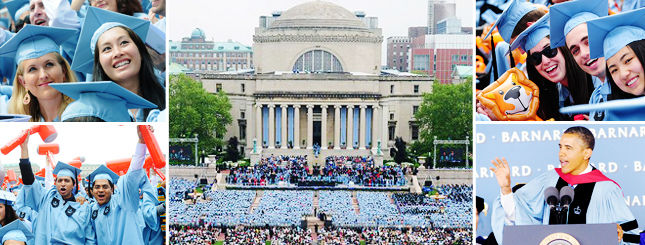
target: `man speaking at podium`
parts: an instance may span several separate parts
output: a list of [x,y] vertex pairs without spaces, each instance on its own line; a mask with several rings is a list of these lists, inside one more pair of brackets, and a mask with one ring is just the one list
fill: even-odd
[[625,243],[630,242],[639,243],[639,238],[635,232],[638,227],[637,221],[627,206],[620,186],[614,181],[605,176],[589,163],[594,148],[595,140],[590,130],[584,127],[575,126],[565,130],[559,142],[559,157],[561,168],[557,168],[553,171],[548,171],[538,176],[513,193],[511,189],[510,170],[509,165],[505,158],[492,160],[494,167],[489,168],[493,171],[502,194],[493,203],[491,222],[494,235],[499,241],[503,236],[502,232],[505,225],[514,225],[559,224],[555,220],[550,220],[551,210],[545,199],[545,192],[550,187],[554,187],[559,191],[566,186],[572,187],[574,191],[574,197],[569,206],[568,213],[564,213],[565,224],[588,224],[611,223],[617,224],[618,239]]

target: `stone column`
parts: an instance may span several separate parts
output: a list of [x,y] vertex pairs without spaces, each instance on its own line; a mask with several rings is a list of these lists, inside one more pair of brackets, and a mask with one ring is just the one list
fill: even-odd
[[382,123],[381,132],[382,136],[381,141],[382,139],[382,148],[383,148],[387,149],[389,140],[389,124],[388,126],[389,118],[389,108],[385,105],[383,105],[381,110],[382,116],[380,119]]
[[334,149],[340,149],[340,112],[341,106],[339,105],[334,105],[335,112],[334,113]]
[[327,138],[327,130],[326,132],[327,126],[327,111],[328,105],[321,105],[321,110],[322,108],[321,115],[321,149],[327,149],[328,145]]
[[[382,129],[381,127],[382,115],[379,114],[379,110],[378,105],[373,105],[372,108],[372,149],[375,150],[377,149],[378,140],[380,140],[380,133]],[[383,144],[383,142],[380,143]]]
[[313,149],[313,107],[315,106],[311,105],[307,105],[307,138],[306,142],[307,146],[307,149]]
[[262,106],[263,105],[258,102],[256,102],[256,114],[255,118],[256,122],[256,129],[255,133],[254,138],[250,139],[256,139],[258,149],[261,149],[263,145],[262,123]]
[[364,149],[366,148],[365,144],[366,134],[366,105],[360,105],[360,121],[358,125],[359,125],[359,149]]
[[269,149],[273,149],[275,144],[275,106],[274,104],[270,104],[268,105],[269,109],[269,119],[268,117],[269,123],[269,138],[268,147]]
[[287,110],[288,106],[286,104],[282,104],[281,106],[280,104],[281,110],[281,134],[282,132],[281,139],[281,147],[282,149],[286,149],[287,147],[287,134],[288,130],[287,119]]
[[300,134],[300,105],[294,105],[294,140],[293,145],[294,149],[300,149],[300,137],[299,132]]
[[346,129],[347,134],[346,141],[347,139],[346,145],[347,143],[347,149],[353,149],[353,105],[348,105],[347,108],[347,131]]

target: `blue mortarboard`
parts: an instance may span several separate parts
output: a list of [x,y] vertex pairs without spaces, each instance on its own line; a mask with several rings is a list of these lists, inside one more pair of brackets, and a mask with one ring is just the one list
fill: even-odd
[[35,179],[41,181],[45,181],[45,178],[40,176],[35,176]]
[[71,177],[75,180],[79,174],[80,174],[81,170],[75,167],[68,164],[62,162],[58,162],[54,170],[53,169],[53,174],[56,174],[58,178],[59,177]]
[[101,165],[94,171],[88,177],[91,184],[92,182],[92,185],[95,180],[105,179],[109,180],[111,183],[116,184],[118,180],[119,176],[111,170],[104,165]]
[[[10,20],[7,18],[0,18],[0,28],[3,28],[8,30],[10,27]],[[1,10],[1,5],[0,8]]]
[[511,0],[512,2],[508,7],[500,16],[487,34],[484,39],[485,39],[491,34],[496,26],[501,36],[506,42],[510,42],[512,33],[520,19],[529,12],[533,10],[537,9],[532,3],[520,0]]
[[615,121],[645,121],[645,97],[637,97],[639,98],[614,100],[601,103],[593,104],[577,105],[566,107],[560,109],[560,113],[581,113],[595,111],[606,110],[607,112],[604,120]]
[[596,19],[588,22],[588,26],[590,53],[590,58],[594,58],[603,57],[608,58],[613,56],[619,50],[628,44],[634,41],[645,39],[645,8],[638,9]]
[[60,48],[60,44],[70,38],[75,32],[75,30],[61,28],[30,25],[26,25],[23,29],[10,39],[6,43],[0,47],[0,56],[5,57],[13,57],[16,64],[20,64],[23,60],[37,58],[49,53],[55,52],[59,52]]
[[508,53],[517,48],[521,46],[524,51],[527,52],[534,47],[545,37],[549,35],[549,22],[550,18],[548,13],[541,18],[518,35],[517,37],[511,45],[508,51]]
[[31,118],[32,117],[28,115],[14,114],[0,114],[0,122],[28,122]]
[[600,17],[608,15],[608,4],[607,0],[576,0],[557,4],[551,6],[550,11],[551,20],[550,23],[550,31],[551,47],[554,48],[566,45],[566,35],[575,27],[590,20]]
[[16,200],[16,196],[12,193],[8,191],[0,190],[0,203],[1,203],[12,206],[15,202]]
[[145,40],[146,44],[160,54],[164,54],[165,53],[166,35],[164,31],[153,25],[150,25],[149,31],[148,32],[147,37]]
[[9,13],[10,17],[14,19],[14,21],[17,21],[17,17],[19,17],[25,11],[29,10],[29,0],[13,0],[11,1],[5,2],[5,4]]
[[133,30],[142,40],[146,40],[146,38],[150,24],[150,22],[145,20],[114,12],[93,7],[89,7],[83,24],[73,60],[71,66],[72,69],[83,73],[93,73],[94,60],[93,49],[96,42],[102,33],[110,29],[119,25],[125,26]]
[[69,104],[61,116],[62,121],[78,117],[97,117],[107,122],[127,122],[132,121],[127,109],[142,108],[158,108],[155,104],[150,102],[115,83],[110,81],[102,81],[100,82],[59,83],[49,85],[64,94],[75,100],[75,101]]
[[10,223],[0,229],[0,234],[2,245],[8,240],[26,242],[34,238],[33,234],[27,226],[20,219],[16,219]]

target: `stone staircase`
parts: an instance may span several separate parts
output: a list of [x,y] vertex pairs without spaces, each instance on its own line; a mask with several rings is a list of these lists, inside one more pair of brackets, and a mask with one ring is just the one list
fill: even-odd
[[352,202],[352,206],[356,214],[359,215],[360,213],[360,209],[358,203],[357,196],[357,192],[355,191],[353,191],[351,195]]
[[249,211],[250,214],[254,213],[255,209],[259,206],[264,191],[262,190],[256,190],[256,195],[252,204]]

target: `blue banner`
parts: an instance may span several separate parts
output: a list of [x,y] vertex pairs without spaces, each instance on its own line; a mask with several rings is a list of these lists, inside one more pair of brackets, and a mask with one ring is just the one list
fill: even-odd
[[[495,176],[489,168],[494,165],[490,162],[497,157],[505,157],[508,161],[511,173],[511,186],[521,183],[525,183],[542,173],[559,167],[558,146],[561,135],[566,129],[572,126],[583,126],[589,128],[595,136],[595,147],[591,156],[590,163],[621,186],[625,197],[625,201],[638,221],[640,230],[645,227],[645,188],[643,188],[645,173],[645,124],[543,124],[476,124],[476,163],[473,172],[476,183],[476,195],[484,198],[490,209],[500,192]],[[477,235],[487,235],[491,232],[490,217],[490,211],[488,215],[480,214]]]

